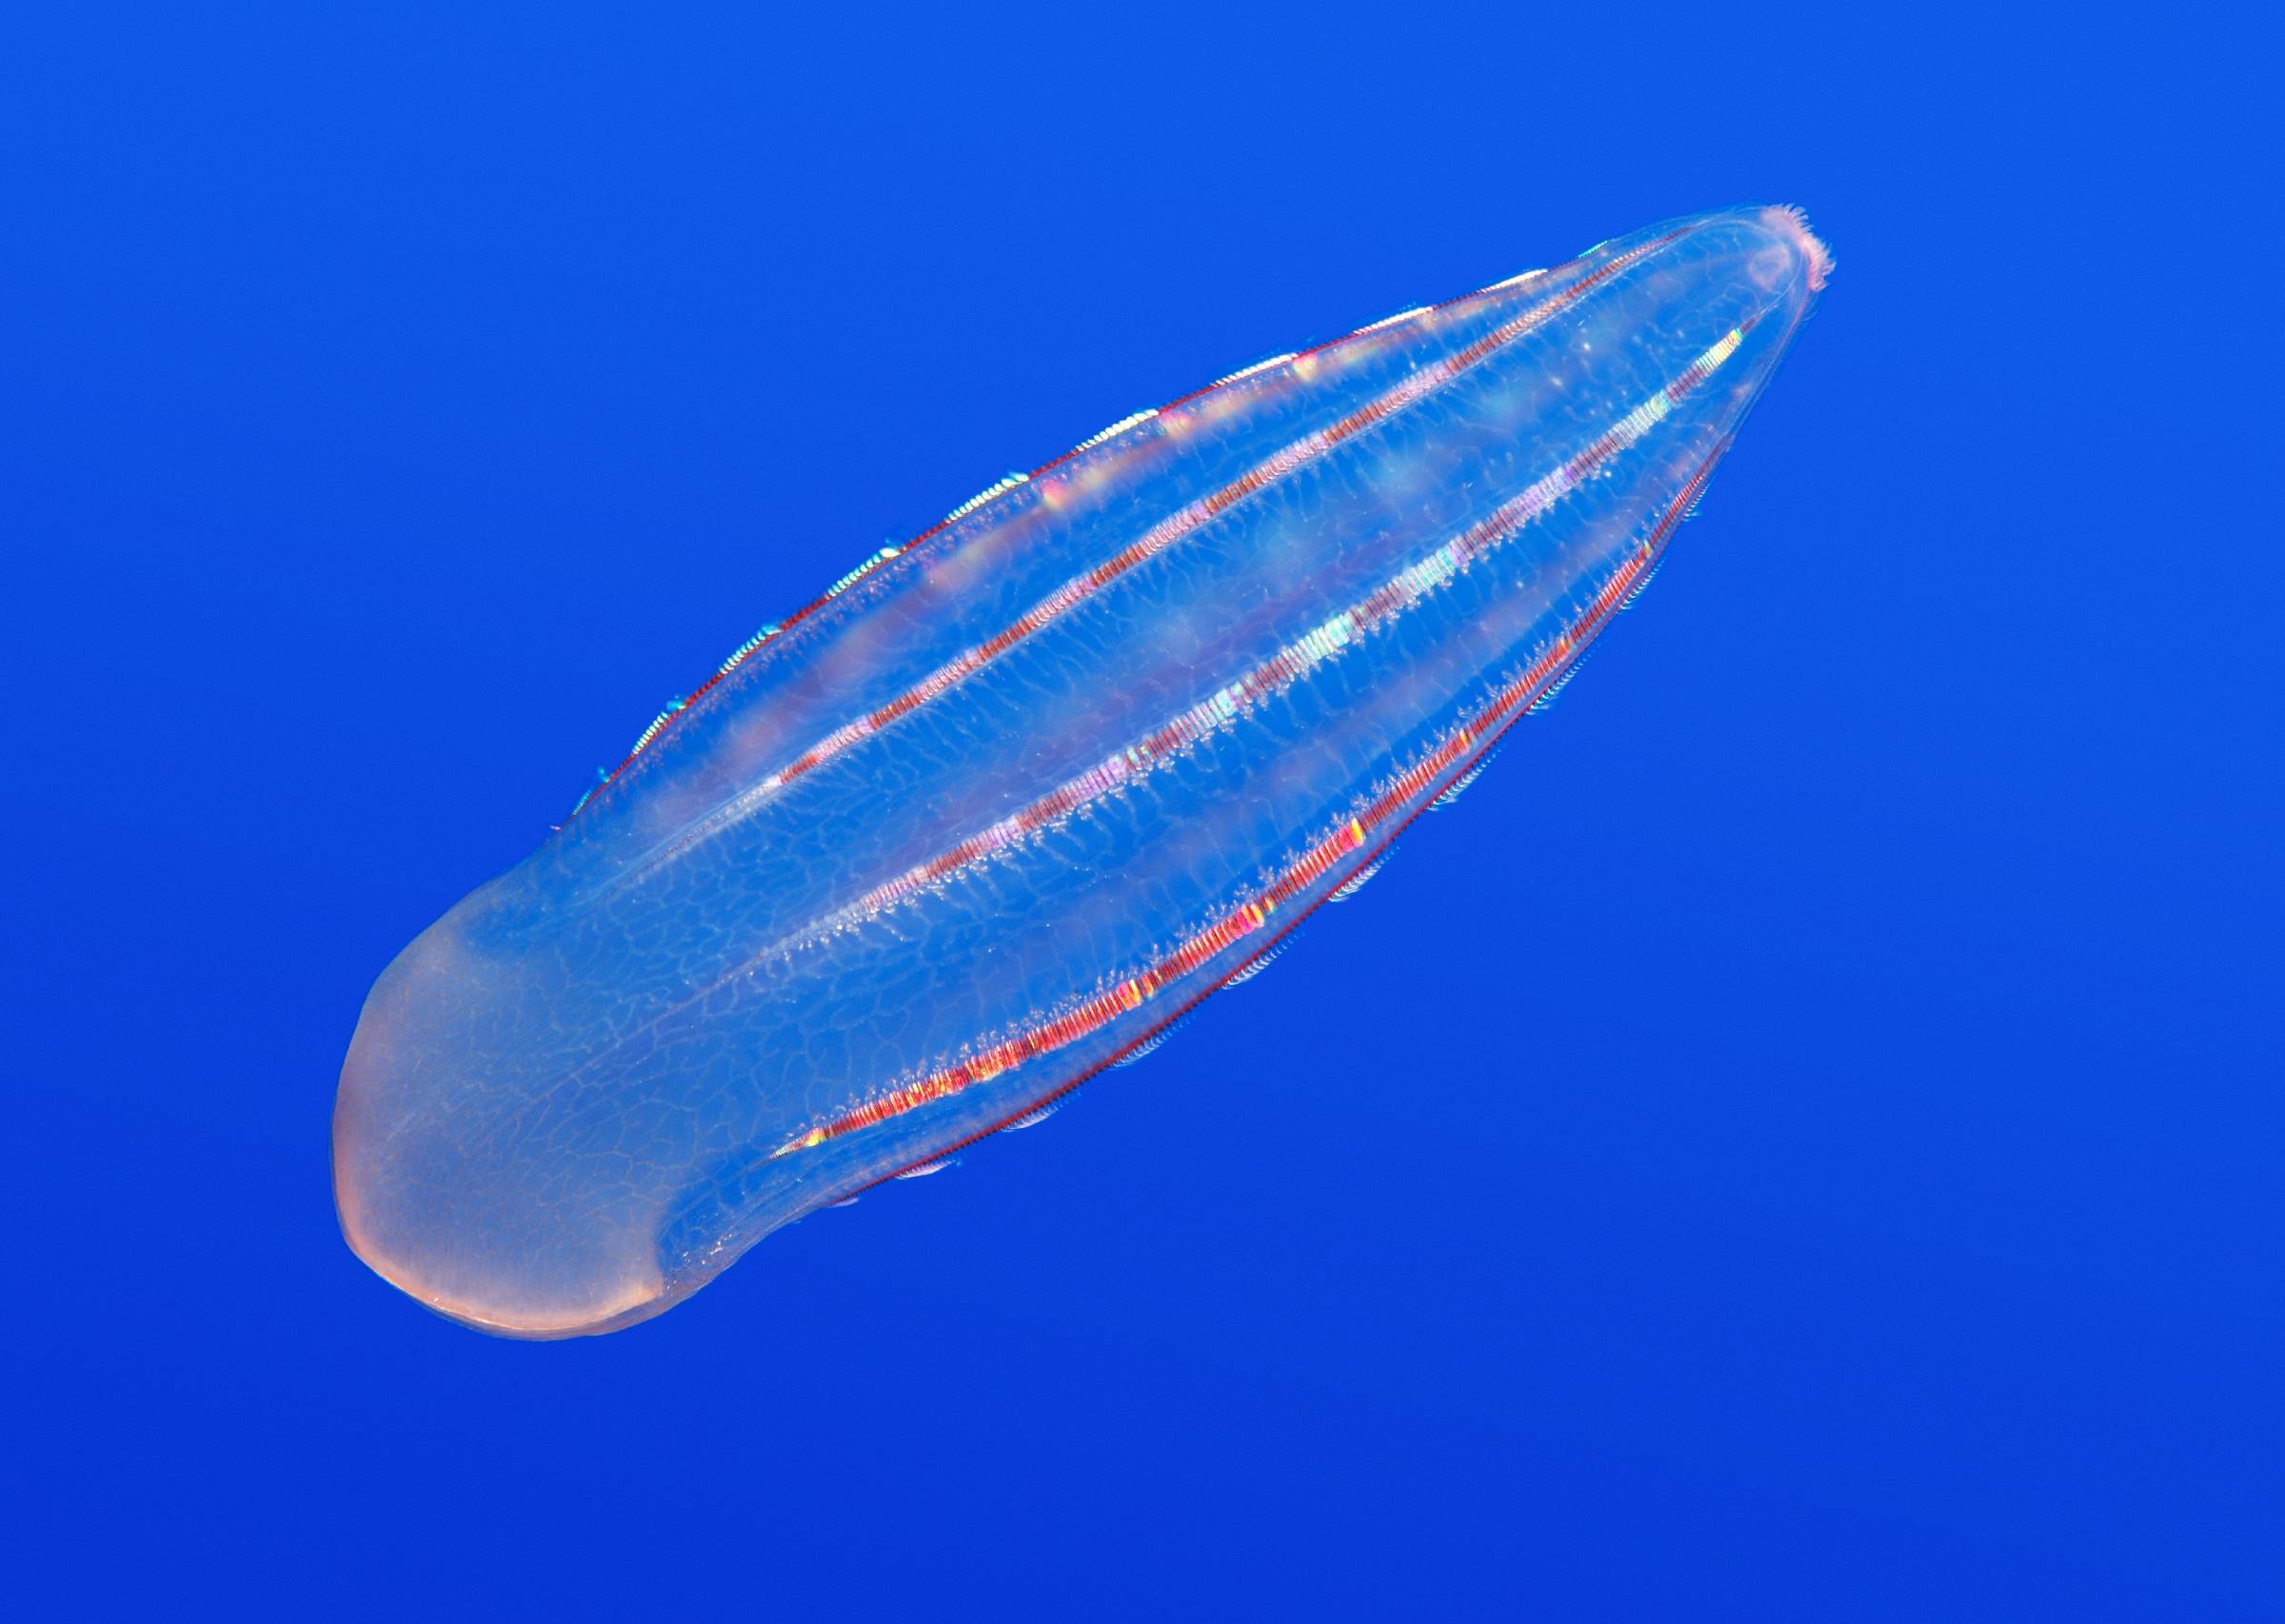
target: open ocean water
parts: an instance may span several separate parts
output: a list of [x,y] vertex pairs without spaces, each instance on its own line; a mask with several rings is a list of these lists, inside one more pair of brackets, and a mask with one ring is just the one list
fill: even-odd
[[[2270,38],[2251,12],[2180,8],[2050,25],[1981,9],[1324,8],[826,13],[778,23],[748,8],[89,6],[0,23],[0,706],[5,706],[7,1233],[0,1467],[10,1615],[1758,1619],[2285,1617],[2285,1097],[2279,1093],[2280,683]],[[483,1338],[421,1311],[357,1262],[333,1217],[328,1131],[342,1058],[372,979],[422,926],[540,841],[655,713],[770,621],[1000,476],[1239,367],[1679,215],[1751,200],[1801,205],[1839,267],[1651,590],[1454,810],[1409,834],[1386,875],[1144,1061],[1094,1080],[1047,1124],[786,1231],[657,1323],[545,1347]]]

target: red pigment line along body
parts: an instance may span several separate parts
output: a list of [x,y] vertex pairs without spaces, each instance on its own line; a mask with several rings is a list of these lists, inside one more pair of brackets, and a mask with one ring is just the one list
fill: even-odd
[[786,936],[748,961],[749,964],[806,944],[890,907],[1117,790],[1182,753],[1244,711],[1283,690],[1484,557],[1567,494],[1614,456],[1634,443],[1734,352],[1741,334],[1734,331],[1563,465],[1462,533],[1217,692],[1037,801]]
[[[1317,842],[1267,886],[1142,971],[1031,1029],[849,1111],[780,1148],[778,1156],[813,1146],[944,1099],[1092,1035],[1268,924],[1276,911],[1304,895],[1381,832],[1381,846],[1352,866],[1361,868],[1379,855],[1424,806],[1468,768],[1577,659],[1655,564],[1673,528],[1694,505],[1723,447],[1706,457],[1646,537],[1596,594],[1578,620],[1468,723],[1396,779],[1363,810]],[[1126,1047],[1131,1050],[1171,1024],[1215,988],[1208,987]],[[1052,1100],[1085,1079],[1083,1075],[1047,1098]],[[1674,385],[1685,390],[1705,375]],[[1290,924],[1261,945],[1266,951]],[[1017,1116],[1048,1101],[1035,1100]]]
[[[1330,427],[1301,438],[1229,484],[1170,516],[1119,554],[1060,588],[1016,622],[872,712],[831,731],[763,782],[765,793],[805,775],[850,745],[935,699],[1076,604],[1217,515],[1449,382],[1618,273],[1689,233],[1686,228],[1665,234],[1598,267],[1556,295],[1368,403]],[[751,641],[689,695],[657,718],[624,760],[574,809],[574,817],[628,767],[666,727],[686,713],[756,649],[824,609],[855,584],[895,558],[904,557],[1000,494],[1027,483],[1086,447],[1077,447],[1029,474],[1005,480],[900,547],[884,548],[765,635]],[[1285,366],[1387,328],[1376,323],[1287,359]],[[1153,419],[1260,372],[1249,368],[1147,415]],[[1488,287],[1415,312],[1423,315],[1493,290]]]

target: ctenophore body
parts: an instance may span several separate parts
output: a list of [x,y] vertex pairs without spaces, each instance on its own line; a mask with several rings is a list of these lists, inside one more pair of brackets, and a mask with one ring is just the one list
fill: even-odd
[[884,549],[805,610],[742,647],[523,863],[476,890],[407,946],[370,991],[341,1075],[333,1135],[336,1206],[349,1244],[378,1273],[439,1313],[493,1333],[540,1338],[607,1331],[656,1315],[705,1284],[768,1232],[1032,1116],[1102,1068],[1137,1052],[1370,867],[1413,817],[1462,784],[1507,727],[1548,693],[1648,576],[1808,312],[1831,262],[1795,210],[1749,206],[1656,226],[1537,271],[1260,366],[1108,430],[1030,476],[1006,480],[905,547]]

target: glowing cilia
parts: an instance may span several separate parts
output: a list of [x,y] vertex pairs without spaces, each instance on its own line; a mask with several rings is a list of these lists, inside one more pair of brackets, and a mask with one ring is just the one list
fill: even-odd
[[531,858],[467,897],[403,952],[371,991],[342,1073],[332,1140],[338,1213],[351,1246],[380,1274],[441,1314],[507,1336],[605,1332],[663,1312],[775,1229],[1036,1115],[1259,962],[1312,908],[1358,880],[1417,814],[1463,784],[1505,730],[1554,686],[1649,574],[1807,314],[1831,261],[1795,210],[1749,206],[1677,221],[1244,372],[1110,428],[1036,473],[999,484],[905,547],[883,549],[804,611],[765,630],[644,734],[634,753]]

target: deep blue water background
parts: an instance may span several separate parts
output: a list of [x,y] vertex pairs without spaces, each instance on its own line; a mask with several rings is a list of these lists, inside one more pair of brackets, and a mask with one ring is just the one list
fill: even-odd
[[[2285,1617],[2278,685],[2273,150],[2254,122],[2263,41],[2181,10],[2049,35],[1969,10],[1509,9],[890,16],[841,6],[807,23],[552,7],[48,9],[0,39],[0,613],[5,616],[8,1267],[0,1468],[19,1616],[147,1613],[840,1617]],[[1412,834],[1386,878],[1144,1065],[1093,1084],[1051,1125],[771,1239],[696,1300],[626,1336],[536,1348],[484,1339],[422,1314],[354,1262],[329,1211],[326,1137],[334,1074],[370,979],[434,914],[526,851],[648,718],[749,632],[1002,473],[1243,363],[1569,253],[1654,219],[1754,197],[1804,204],[1841,269],[1652,593],[1460,807]]]

